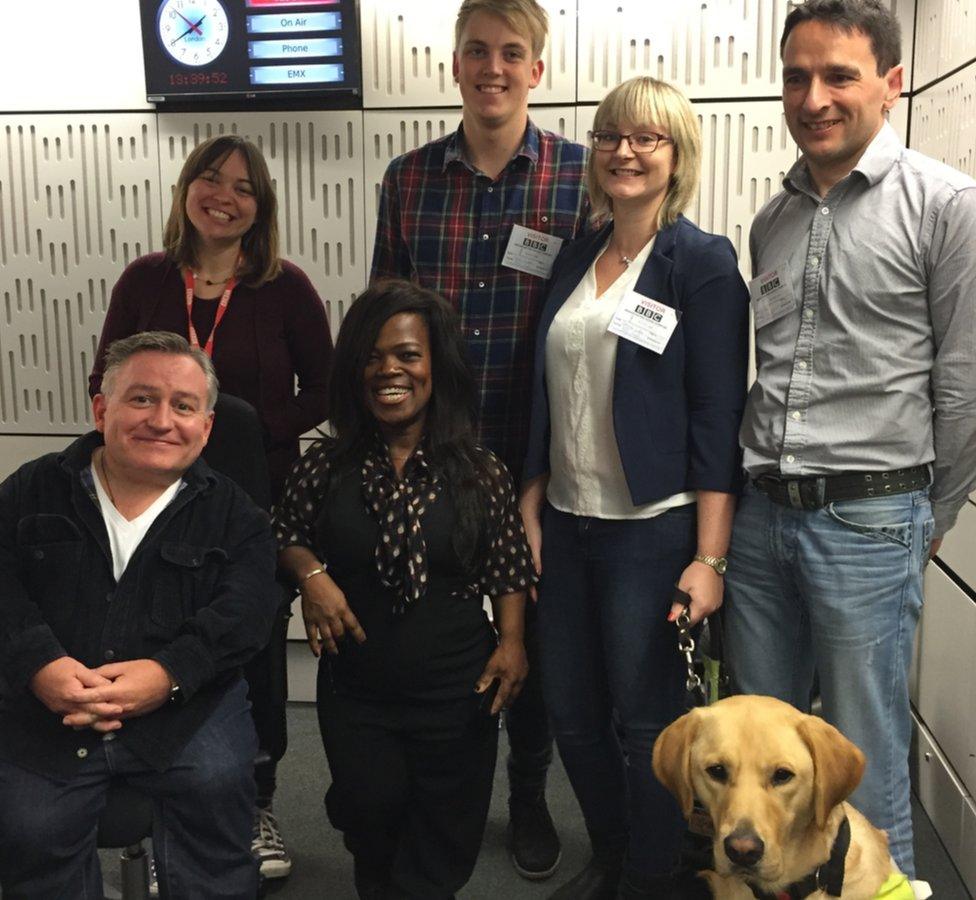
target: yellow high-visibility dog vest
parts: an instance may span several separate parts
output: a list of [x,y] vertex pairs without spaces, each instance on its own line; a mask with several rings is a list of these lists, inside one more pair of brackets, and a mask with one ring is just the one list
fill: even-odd
[[875,900],[916,900],[914,892],[908,879],[904,874],[898,873],[892,873],[881,887],[875,896]]

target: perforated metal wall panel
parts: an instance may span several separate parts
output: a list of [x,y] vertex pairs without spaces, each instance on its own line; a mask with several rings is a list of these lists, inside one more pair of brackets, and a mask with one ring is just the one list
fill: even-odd
[[341,111],[285,114],[247,113],[215,115],[163,114],[159,115],[159,150],[162,190],[165,201],[164,216],[168,214],[171,193],[186,155],[196,144],[214,134],[229,132],[247,137],[261,148],[269,167],[278,199],[281,254],[304,270],[325,302],[334,334],[347,303],[364,288],[366,273],[364,251],[362,113]]
[[947,78],[913,98],[912,146],[919,151],[944,162],[976,178],[976,63]]
[[679,86],[692,98],[778,95],[779,89],[778,41],[787,10],[787,0],[701,0],[700,4],[638,0],[579,0],[579,101],[599,101],[615,84],[637,75],[651,75]]
[[[398,108],[406,106],[453,106],[461,101],[452,73],[455,6],[420,2],[401,3],[396,0],[362,0],[360,7],[362,34],[364,101],[366,108]],[[532,94],[533,101],[540,103],[573,103],[576,98],[576,1],[539,0],[549,17],[549,37],[543,54],[544,70],[542,81]]]
[[781,189],[783,176],[797,158],[797,148],[789,134],[779,100],[745,104],[725,103],[696,105],[702,132],[702,170],[699,194],[687,212],[688,216],[706,231],[726,235],[735,247],[744,276],[749,279],[748,233],[753,217],[766,200]]
[[88,429],[87,380],[112,285],[127,262],[158,247],[160,230],[156,122],[153,114],[125,114],[0,116],[0,264],[3,272],[0,315],[0,432],[70,434]]
[[[366,241],[367,273],[371,263],[381,182],[388,164],[396,157],[456,130],[461,120],[461,108],[433,109],[412,111],[408,114],[390,111],[366,111],[364,121],[365,180],[366,187]],[[572,137],[576,131],[576,107],[535,107],[529,110],[531,118],[542,129]]]
[[[578,101],[598,101],[617,83],[638,75],[651,75],[679,86],[692,99],[779,96],[780,86],[779,43],[785,19],[793,4],[790,0],[704,0],[694,3],[659,0],[579,0]],[[912,0],[889,0],[889,5],[902,20],[908,39],[904,47],[908,57],[914,7]]]
[[903,141],[907,146],[908,140],[908,115],[911,99],[906,96],[902,96],[898,101],[893,109],[889,112],[889,122],[895,129]]
[[915,57],[914,90],[921,90],[935,79],[976,58],[976,0],[918,0],[917,27],[915,38]]

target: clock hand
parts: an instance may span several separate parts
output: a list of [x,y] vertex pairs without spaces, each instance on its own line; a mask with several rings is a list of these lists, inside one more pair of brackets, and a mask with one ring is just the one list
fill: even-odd
[[193,24],[191,22],[191,27],[184,32],[171,42],[171,46],[189,34],[194,30],[201,34],[203,33],[199,30],[199,26],[207,16],[203,16],[197,23]]
[[188,25],[189,25],[191,30],[201,33],[199,29],[199,22],[195,25],[178,10],[174,10],[179,17]]

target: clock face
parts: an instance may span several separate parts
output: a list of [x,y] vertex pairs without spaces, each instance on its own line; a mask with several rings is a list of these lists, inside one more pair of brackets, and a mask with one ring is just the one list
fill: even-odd
[[176,61],[188,66],[205,66],[216,60],[226,46],[228,35],[228,22],[226,13],[219,0],[163,0],[159,9],[157,24],[159,40],[166,52]]

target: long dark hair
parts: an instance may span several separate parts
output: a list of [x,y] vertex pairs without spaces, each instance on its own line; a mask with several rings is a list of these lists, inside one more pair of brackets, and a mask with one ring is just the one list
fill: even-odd
[[186,214],[186,199],[190,184],[208,169],[219,169],[231,154],[238,151],[244,159],[254,191],[256,210],[255,222],[241,240],[241,249],[244,261],[239,277],[247,284],[256,287],[277,277],[281,270],[277,221],[277,200],[272,180],[262,153],[253,143],[235,134],[224,134],[205,140],[194,148],[187,157],[175,186],[170,214],[164,231],[163,244],[167,254],[177,265],[194,267],[198,265],[195,248],[196,231]]
[[441,476],[453,500],[457,517],[453,540],[455,549],[464,566],[471,571],[483,560],[488,543],[485,495],[495,477],[474,443],[478,395],[456,313],[439,295],[405,280],[393,279],[376,282],[355,300],[344,317],[335,346],[329,390],[330,416],[335,432],[331,470],[337,475],[357,468],[378,431],[376,423],[365,402],[364,371],[384,323],[399,313],[415,313],[423,319],[429,333],[433,390],[426,412],[424,445],[427,462]]

